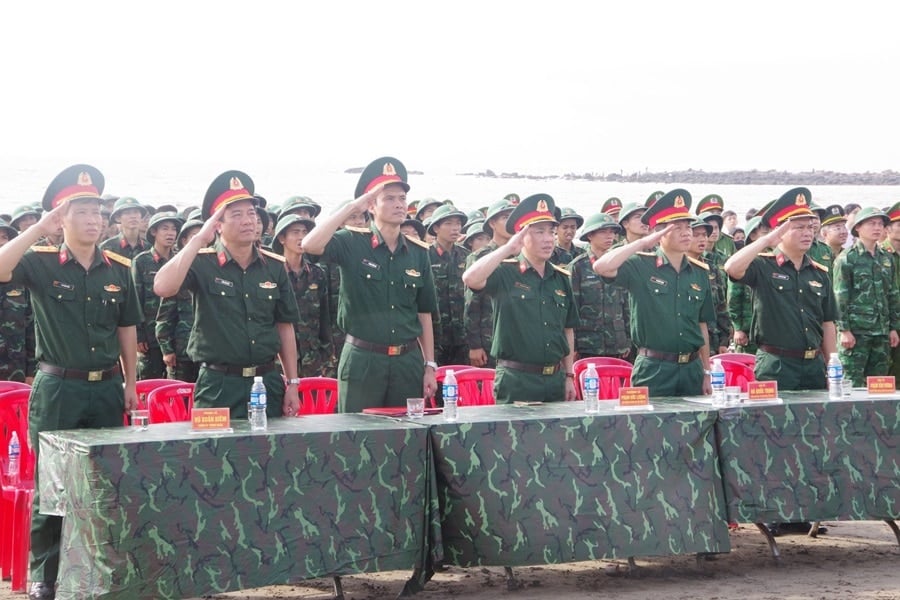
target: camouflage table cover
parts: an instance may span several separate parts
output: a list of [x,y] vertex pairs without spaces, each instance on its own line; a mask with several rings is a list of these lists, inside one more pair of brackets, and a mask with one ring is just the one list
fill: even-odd
[[704,552],[726,552],[730,550],[718,460],[714,445],[715,411],[683,403],[657,403],[654,412],[617,412],[607,405],[598,416],[585,415],[583,401],[521,407],[510,405],[461,408],[458,423],[446,423],[439,415],[421,420],[434,426],[433,438],[445,562],[461,566],[487,565],[506,566],[570,562],[591,559]]
[[144,433],[121,429],[51,432],[40,434],[42,511],[65,514],[57,600],[73,598],[184,598],[337,574],[427,567],[440,557],[440,535],[427,427],[358,415],[323,415],[270,421],[268,432],[250,432],[246,421],[233,422],[235,433],[201,437],[188,432],[189,423],[153,425]]
[[724,480],[728,519],[737,522],[786,522],[834,519],[863,520],[900,518],[900,401],[893,399],[871,400],[859,391],[850,401],[828,402],[826,392],[781,392],[786,404],[722,409],[716,429]]

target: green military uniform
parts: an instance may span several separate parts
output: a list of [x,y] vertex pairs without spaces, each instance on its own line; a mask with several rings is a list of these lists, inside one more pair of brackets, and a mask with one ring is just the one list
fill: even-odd
[[134,259],[139,254],[149,249],[151,245],[144,239],[139,237],[137,245],[131,245],[124,237],[121,233],[113,237],[103,241],[100,245],[101,249],[110,251],[130,259]]
[[337,378],[337,358],[341,355],[345,341],[346,334],[340,327],[337,320],[340,290],[340,270],[337,265],[331,264],[326,261],[321,261],[320,264],[326,271],[328,279],[329,302],[330,322],[332,334],[332,350],[335,358],[327,365],[325,372],[327,377]]
[[596,356],[621,357],[632,347],[629,334],[630,312],[628,294],[622,289],[606,283],[593,271],[592,266],[597,257],[590,250],[572,261],[567,267],[570,274],[574,301],[579,313],[579,323],[574,327],[575,339],[575,348],[579,358]]
[[[727,300],[727,309],[733,331],[742,331],[750,337],[753,308],[752,289],[743,284],[733,281],[729,278],[727,282],[728,289]],[[755,354],[757,349],[751,339],[747,345],[735,345],[735,352]]]
[[435,361],[440,365],[468,364],[468,348],[464,321],[465,291],[462,281],[462,274],[465,269],[469,251],[460,246],[454,245],[449,251],[445,251],[434,243],[428,250],[428,256],[430,261],[437,299],[438,309],[432,316],[433,322],[435,353]]
[[174,354],[176,358],[176,364],[174,368],[167,368],[167,378],[188,382],[195,382],[199,373],[199,364],[191,359],[187,351],[194,320],[192,295],[188,290],[182,290],[175,296],[167,298],[161,300],[156,319],[155,328],[156,338],[163,355]]
[[[468,289],[465,291],[464,322],[466,333],[466,344],[471,349],[483,348],[488,355],[488,368],[495,368],[495,357],[491,355],[491,351],[493,339],[493,307],[491,297],[482,290],[476,291]],[[475,253],[471,253],[467,259],[466,268],[470,266],[480,258],[497,249],[497,245],[492,239],[488,244]]]
[[138,343],[147,343],[148,351],[139,354],[138,371],[138,379],[145,379],[162,378],[165,374],[165,365],[162,360],[162,353],[155,332],[156,319],[159,312],[160,298],[153,291],[153,284],[156,273],[167,261],[154,247],[137,255],[132,262],[132,273],[138,298],[144,314],[144,321],[137,328],[137,337]]
[[570,263],[576,258],[583,255],[587,250],[574,244],[573,243],[571,250],[566,250],[559,246],[555,247],[549,261],[555,265],[564,267]]
[[33,315],[29,293],[24,285],[11,283],[0,283],[0,380],[6,380],[22,382],[35,374],[35,347]]
[[888,332],[900,330],[900,291],[895,283],[895,262],[889,253],[876,243],[874,256],[858,241],[837,258],[834,265],[833,287],[840,317],[837,321],[838,331],[851,331],[856,341],[854,348],[839,348],[845,378],[857,385],[864,385],[867,375],[885,375],[889,373],[891,352]]
[[714,250],[723,255],[726,260],[737,251],[733,237],[720,231],[719,236],[714,245]]
[[[896,252],[891,244],[890,240],[885,240],[883,247],[891,258],[893,274],[894,274],[893,287],[900,290],[900,255]],[[894,376],[896,381],[900,381],[900,345],[891,349],[891,360],[890,364],[889,375]],[[900,210],[898,210],[898,218],[900,218]]]
[[807,254],[812,260],[827,267],[830,275],[835,258],[831,249],[826,243],[816,238],[807,253]]

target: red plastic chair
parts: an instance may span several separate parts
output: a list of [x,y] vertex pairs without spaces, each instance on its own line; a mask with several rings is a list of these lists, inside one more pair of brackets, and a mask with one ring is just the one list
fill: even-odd
[[338,399],[338,379],[322,377],[301,378],[298,387],[298,393],[300,405],[296,416],[316,414],[332,414],[336,412]]
[[147,395],[152,391],[157,388],[177,383],[186,383],[179,380],[167,379],[146,379],[136,381],[136,390],[138,397],[138,406],[145,409]]
[[[0,485],[2,492],[0,503],[0,523],[3,534],[0,538],[0,568],[4,579],[12,578],[12,592],[24,592],[28,575],[28,558],[30,543],[30,528],[34,486],[35,458],[28,435],[28,406],[30,390],[23,388],[0,394],[0,460]],[[8,447],[13,430],[17,433],[20,445],[20,468],[18,480],[14,480],[8,476]]]
[[736,362],[744,364],[748,366],[752,369],[755,367],[756,357],[754,354],[742,353],[725,353],[712,356],[711,360],[718,358],[724,361]]
[[604,365],[621,366],[631,368],[632,364],[625,360],[611,357],[590,357],[576,360],[573,365],[573,372],[575,376],[575,381],[580,382],[576,387],[576,397],[579,401],[583,399],[582,392],[581,377],[581,373],[586,369],[589,364],[593,364],[598,367]]
[[167,423],[185,421],[190,421],[194,400],[194,383],[171,383],[154,389],[147,395],[146,401],[149,411],[150,423]]
[[[754,368],[743,363],[727,360],[720,358],[720,361],[725,371],[726,381],[726,386],[740,386],[742,392],[748,392],[748,382],[755,381]],[[720,355],[723,356],[730,356],[728,355]]]
[[488,368],[476,368],[472,367],[455,374],[458,390],[458,406],[495,405],[493,389],[495,370]]
[[454,370],[454,374],[457,375],[461,372],[474,368],[470,365],[446,365],[438,367],[435,373],[437,389],[436,395],[428,399],[431,408],[435,408],[437,405],[437,401],[442,398],[442,386],[448,370]]
[[[622,387],[629,387],[631,383],[632,365],[625,366],[621,365],[605,365],[601,364],[596,366],[599,378],[598,398],[601,400],[617,400],[619,397],[619,389]],[[578,374],[576,390],[583,390],[583,379],[585,371],[583,370]]]
[[21,389],[26,389],[31,390],[31,385],[21,382],[5,380],[1,380],[0,383],[0,393],[4,393]]

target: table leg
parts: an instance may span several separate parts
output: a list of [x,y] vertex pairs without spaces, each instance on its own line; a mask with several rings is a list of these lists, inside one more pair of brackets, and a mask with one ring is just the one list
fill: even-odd
[[511,567],[505,565],[504,569],[507,579],[507,585],[508,591],[516,591],[522,589],[523,585],[516,577]]
[[334,596],[334,600],[344,600],[344,596],[342,587],[341,576],[333,576]]
[[896,523],[893,519],[885,519],[886,524],[889,526],[894,533],[899,546],[900,544],[900,529]]
[[757,522],[755,524],[766,539],[771,551],[776,564],[780,566],[781,562],[781,558],[779,549],[775,540],[766,524]]
[[813,522],[810,529],[808,533],[808,537],[812,538],[816,538],[818,534],[819,531],[820,521],[817,521]]

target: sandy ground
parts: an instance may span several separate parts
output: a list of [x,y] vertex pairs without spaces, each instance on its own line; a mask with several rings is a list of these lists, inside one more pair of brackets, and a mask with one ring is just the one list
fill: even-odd
[[[794,535],[777,537],[782,556],[782,565],[776,567],[763,537],[753,525],[744,525],[732,533],[732,553],[699,562],[692,556],[636,559],[638,570],[629,574],[626,561],[591,561],[554,566],[522,567],[514,569],[524,588],[514,592],[508,592],[503,569],[498,567],[464,569],[453,567],[437,575],[416,598],[421,600],[464,597],[474,600],[544,599],[567,600],[598,598],[665,600],[727,599],[756,600],[831,600],[857,599],[900,600],[900,549],[891,530],[883,522],[827,522],[829,532],[817,539]],[[343,587],[346,600],[374,600],[396,598],[410,573],[398,571],[343,577]],[[214,600],[301,599],[327,600],[332,597],[331,580],[321,579],[294,585],[275,586],[206,597]],[[0,600],[22,599],[26,596],[11,593],[8,581],[0,584]]]

